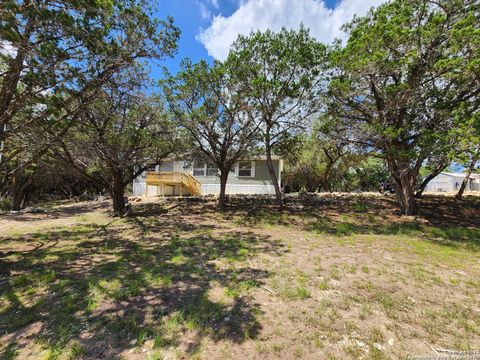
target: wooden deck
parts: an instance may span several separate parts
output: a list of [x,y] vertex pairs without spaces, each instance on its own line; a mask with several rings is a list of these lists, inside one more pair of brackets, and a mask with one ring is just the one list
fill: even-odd
[[179,186],[180,190],[180,197],[187,194],[194,195],[201,195],[201,186],[200,182],[191,175],[187,173],[179,172],[167,172],[163,171],[161,172],[147,172],[146,179],[146,188],[148,192],[148,186],[151,185],[158,186],[158,195],[163,196],[165,195],[165,186]]

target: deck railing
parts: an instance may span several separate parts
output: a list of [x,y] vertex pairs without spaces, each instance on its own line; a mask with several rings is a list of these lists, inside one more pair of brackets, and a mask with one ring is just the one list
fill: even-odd
[[200,182],[191,175],[187,173],[177,172],[162,171],[160,172],[147,172],[146,177],[146,185],[179,185],[185,187],[191,194],[196,195],[201,194],[201,186]]

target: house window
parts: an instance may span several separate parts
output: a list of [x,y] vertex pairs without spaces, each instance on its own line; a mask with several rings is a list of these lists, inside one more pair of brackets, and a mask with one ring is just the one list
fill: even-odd
[[147,167],[147,171],[150,172],[156,172],[157,167],[155,166],[157,165],[150,165]]
[[243,161],[238,163],[238,172],[237,170],[238,177],[254,177],[254,162],[247,161]]
[[201,168],[199,165],[200,164],[194,164],[193,171],[193,176],[205,176],[206,170],[205,164],[202,164]]
[[201,167],[199,164],[194,164],[193,171],[193,176],[206,177],[204,176],[210,177],[214,177],[218,175],[218,168],[213,165],[205,163],[203,163]]
[[212,177],[217,176],[218,174],[218,170],[215,166],[207,164],[207,176]]
[[173,172],[174,170],[174,162],[165,162],[160,164],[159,170],[163,172]]

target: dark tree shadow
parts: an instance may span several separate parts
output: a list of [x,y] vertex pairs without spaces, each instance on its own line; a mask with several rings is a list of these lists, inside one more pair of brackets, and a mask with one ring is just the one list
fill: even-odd
[[402,217],[398,215],[398,211],[394,196],[353,196],[349,197],[345,196],[336,197],[327,195],[323,197],[317,194],[308,194],[291,199],[281,211],[271,205],[258,205],[235,207],[230,208],[231,216],[235,215],[239,217],[241,223],[250,226],[262,224],[303,227],[307,231],[336,236],[348,236],[358,234],[381,235],[408,235],[421,237],[427,240],[454,247],[464,243],[474,250],[480,250],[480,198],[475,196],[466,197],[461,201],[457,201],[451,197],[429,195],[419,200],[419,213],[414,217]]
[[456,200],[452,197],[442,196],[427,195],[419,201],[419,215],[425,218],[433,225],[442,227],[447,226],[456,226],[480,228],[480,197],[468,195],[461,200]]
[[[189,222],[176,216],[167,216],[168,210],[150,209],[143,212],[136,210],[136,217],[105,227],[93,225],[46,231],[43,236],[32,234],[16,238],[3,238],[7,242],[35,243],[41,237],[43,245],[34,247],[29,251],[10,251],[1,255],[3,271],[0,278],[0,292],[6,295],[8,306],[0,310],[0,333],[8,335],[9,342],[3,348],[0,356],[7,356],[12,346],[24,346],[18,341],[20,333],[54,351],[61,351],[74,339],[84,351],[86,357],[119,359],[119,354],[132,347],[132,338],[136,341],[135,346],[140,346],[147,339],[154,339],[155,347],[181,346],[187,354],[195,353],[205,336],[214,341],[225,339],[237,343],[256,338],[261,328],[258,316],[261,312],[260,306],[247,292],[238,294],[228,304],[212,300],[209,295],[212,285],[233,288],[243,283],[255,288],[270,276],[268,272],[250,268],[246,260],[255,253],[280,254],[285,250],[266,236],[260,236],[247,231],[223,232],[219,236],[212,233],[215,227]],[[181,337],[166,333],[165,321],[176,322],[177,331],[192,333],[189,343],[183,345]],[[28,301],[18,296],[40,287],[43,291]],[[41,324],[39,331],[25,335],[25,328],[34,323]]]
[[37,213],[32,213],[26,212],[28,208],[18,212],[0,213],[0,219],[4,219],[17,222],[27,222],[36,221],[40,219],[44,220],[66,218],[77,215],[93,211],[108,209],[111,201],[106,200],[102,201],[87,201],[71,203],[70,201],[51,208],[39,208],[41,212]]

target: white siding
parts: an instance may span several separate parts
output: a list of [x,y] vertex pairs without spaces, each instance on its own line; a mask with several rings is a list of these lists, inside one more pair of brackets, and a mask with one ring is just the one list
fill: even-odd
[[[265,161],[251,162],[258,165],[253,166],[251,177],[234,177],[234,170],[228,180],[226,190],[226,194],[275,194],[275,189],[269,177],[266,167]],[[145,176],[138,176],[133,182],[133,195],[138,196],[156,196],[160,194],[156,186],[149,186],[147,194],[146,187],[146,180]],[[218,177],[197,177],[201,184],[201,195],[218,195],[220,191],[220,186]],[[168,165],[173,166],[173,170],[177,172],[184,172],[192,174],[192,168],[187,169],[183,167],[190,164],[184,161],[175,161]],[[165,187],[165,195],[179,195],[181,189],[170,187]],[[279,162],[280,173],[278,176],[280,182],[282,164]]]
[[[275,194],[275,189],[273,185],[255,185],[251,184],[247,185],[237,184],[227,184],[226,189],[227,194]],[[218,195],[220,192],[220,184],[201,184],[201,195]],[[146,196],[146,184],[134,182],[133,187],[133,196]],[[179,195],[179,189],[174,190],[173,186],[165,186],[165,195]],[[157,186],[151,185],[148,188],[148,192],[147,196],[157,196],[158,194]]]
[[[442,173],[436,177],[429,182],[425,190],[427,192],[456,192],[460,187],[464,179],[464,175],[453,174],[455,175]],[[465,190],[466,192],[474,190],[480,190],[480,186],[479,179],[475,178],[471,178],[469,181]]]
[[145,189],[146,185],[145,182],[141,183],[142,182],[134,182],[133,185],[133,195],[136,196],[141,196],[145,195]]
[[[244,185],[242,184],[226,184],[226,194],[275,194],[275,189],[273,185],[253,184]],[[220,184],[201,184],[201,191],[202,195],[218,195],[220,192]]]
[[177,172],[183,172],[184,170],[184,163],[186,162],[182,161],[175,161],[174,164],[174,171]]
[[440,176],[434,179],[432,179],[425,189],[426,192],[450,192],[455,191],[455,186],[454,179],[450,177],[440,175]]

